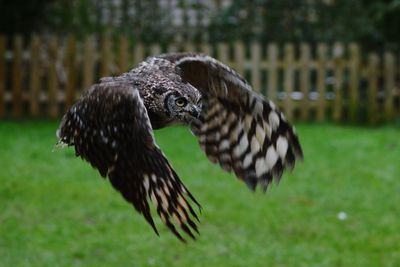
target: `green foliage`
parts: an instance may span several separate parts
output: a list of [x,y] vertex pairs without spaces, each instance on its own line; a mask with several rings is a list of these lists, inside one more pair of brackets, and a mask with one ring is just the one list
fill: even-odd
[[[293,173],[286,173],[278,186],[274,184],[266,194],[250,192],[242,182],[209,163],[199,148],[193,136],[185,128],[174,128],[158,131],[156,135],[158,142],[187,186],[203,206],[200,229],[201,233],[197,241],[182,244],[156,219],[161,236],[157,237],[146,223],[99,174],[86,163],[75,157],[71,148],[52,152],[57,124],[39,121],[0,122],[0,163],[0,266],[227,266],[255,266],[397,266],[400,261],[400,225],[398,221],[400,214],[400,169],[398,164],[400,144],[398,128],[386,127],[372,129],[329,125],[299,125],[298,129],[305,153],[305,161],[297,165]],[[342,211],[348,214],[347,220],[339,220],[337,216]]]
[[176,1],[108,0],[62,0],[40,1],[11,1],[1,0],[0,19],[0,32],[11,33],[16,32],[29,33],[33,31],[55,32],[63,34],[70,33],[82,37],[92,33],[125,34],[146,43],[156,42],[165,44],[177,39],[208,40],[212,42],[243,40],[249,42],[253,40],[260,40],[264,42],[307,42],[312,43],[341,41],[346,42],[357,41],[367,49],[398,49],[399,38],[398,27],[400,23],[400,0],[379,0],[375,1],[359,0],[310,0],[306,1],[290,0],[257,0],[251,1],[243,0],[231,1],[226,5],[221,5],[220,1],[196,1],[180,0]]
[[271,41],[278,42],[329,42],[342,41],[346,42],[358,41],[367,48],[373,49],[382,48],[382,45],[396,45],[400,40],[397,29],[400,24],[400,5],[398,0],[365,1],[361,0],[350,1],[342,0],[319,0],[315,1],[279,0],[262,0],[254,1],[250,4],[244,0],[235,1],[227,8],[221,11],[218,15],[213,17],[213,22],[211,26],[211,36],[214,41],[223,41],[237,39],[249,40],[257,39],[267,42]]

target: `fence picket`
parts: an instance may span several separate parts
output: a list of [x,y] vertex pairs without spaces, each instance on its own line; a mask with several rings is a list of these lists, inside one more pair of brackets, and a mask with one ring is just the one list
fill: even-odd
[[318,44],[317,51],[318,56],[317,63],[317,87],[318,97],[317,110],[316,117],[317,121],[322,121],[325,119],[326,99],[326,75],[327,52],[327,48],[326,44]]
[[75,101],[76,85],[76,43],[75,38],[69,36],[67,40],[66,55],[66,75],[67,75],[65,91],[65,111],[66,111],[73,105]]
[[41,81],[40,79],[42,74],[40,70],[40,46],[41,44],[39,36],[33,35],[31,41],[30,66],[30,95],[29,93],[30,101],[30,115],[36,118],[39,114],[39,98],[41,87]]
[[377,120],[377,102],[378,80],[378,69],[379,59],[377,55],[375,54],[370,54],[368,57],[368,121],[371,125],[376,124]]
[[196,48],[194,44],[192,42],[188,42],[184,45],[185,51],[186,52],[196,52]]
[[337,122],[338,122],[342,119],[343,92],[343,76],[344,64],[343,59],[344,49],[342,44],[340,43],[336,43],[335,42],[333,51],[334,63],[334,68],[333,68],[335,80],[334,81],[334,89],[335,95],[333,113],[333,120]]
[[23,64],[23,39],[21,35],[16,35],[14,39],[14,47],[13,54],[14,52],[13,73],[13,77],[12,98],[12,102],[13,118],[21,118],[23,110],[22,94]]
[[101,77],[103,77],[110,76],[111,72],[111,40],[109,35],[106,35],[102,38],[101,43],[102,43],[101,48],[101,69],[100,73]]
[[128,40],[126,36],[121,36],[119,40],[119,71],[120,73],[128,71],[129,65],[128,67],[129,61],[128,63],[129,55],[129,51],[128,53],[129,47]]
[[85,39],[84,48],[84,52],[83,59],[84,57],[83,68],[83,90],[85,90],[91,86],[93,84],[94,80],[94,76],[95,56],[95,49],[96,49],[94,37],[90,36]]
[[278,75],[277,71],[278,52],[278,48],[276,44],[269,44],[268,47],[268,83],[267,94],[268,98],[275,102],[277,101],[277,93]]
[[395,112],[394,101],[395,95],[394,97],[395,85],[396,69],[396,65],[395,58],[393,54],[387,51],[384,55],[384,93],[385,97],[384,104],[384,114],[387,121],[389,121],[393,120],[394,114]]
[[350,55],[349,70],[350,74],[349,89],[349,117],[350,121],[355,122],[358,118],[359,96],[360,68],[360,50],[358,44],[352,43],[349,47],[350,51]]
[[310,62],[311,58],[310,53],[310,46],[307,44],[302,44],[300,49],[301,53],[300,60],[301,67],[300,72],[300,90],[302,94],[302,99],[300,109],[300,120],[303,121],[307,120],[309,115],[309,100],[310,78]]
[[159,44],[153,44],[152,46],[151,44],[150,51],[150,55],[153,56],[157,55],[161,53],[161,46],[160,48]]
[[260,65],[262,53],[261,55],[261,47],[259,43],[254,41],[251,45],[251,84],[254,90],[258,92],[262,91],[261,90],[261,70]]
[[225,64],[229,64],[227,63],[229,59],[228,58],[228,47],[226,43],[221,43],[217,46],[218,54],[218,59]]
[[206,43],[202,43],[201,46],[201,52],[207,55],[212,56],[212,46],[211,48],[210,44]]
[[294,48],[293,44],[286,44],[285,47],[284,73],[284,93],[285,91],[284,108],[285,114],[289,121],[292,121],[294,116],[293,111],[293,106],[292,93],[294,90]]
[[241,42],[237,42],[234,45],[235,50],[234,48],[235,53],[234,55],[235,65],[235,69],[240,75],[244,77],[245,73],[244,72],[245,52],[243,43]]
[[145,52],[144,47],[142,43],[137,43],[134,48],[133,56],[134,64],[135,66],[139,64],[145,57]]
[[49,49],[48,47],[49,55],[49,61],[48,84],[48,92],[47,96],[48,112],[50,118],[56,118],[58,115],[58,95],[59,87],[57,70],[58,50],[58,41],[56,37],[52,36],[49,41]]
[[178,50],[178,48],[176,44],[174,43],[170,43],[172,44],[169,44],[167,48],[167,52],[171,53],[179,51]]

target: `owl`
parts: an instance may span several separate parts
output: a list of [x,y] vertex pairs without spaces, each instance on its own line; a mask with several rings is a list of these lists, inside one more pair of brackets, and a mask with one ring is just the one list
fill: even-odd
[[253,91],[250,85],[236,72],[224,64],[209,56],[195,53],[171,53],[148,58],[133,69],[117,77],[108,77],[101,79],[99,83],[90,87],[62,118],[57,134],[60,144],[74,146],[75,154],[90,163],[104,178],[108,178],[114,188],[142,215],[158,235],[157,229],[151,215],[150,202],[154,205],[156,211],[161,220],[180,240],[185,241],[186,235],[194,239],[198,230],[196,222],[199,220],[193,205],[201,209],[200,205],[183,183],[155,141],[153,130],[179,124],[188,126],[197,138],[201,148],[212,163],[219,164],[223,170],[230,172],[243,181],[254,191],[258,185],[265,191],[271,181],[280,179],[284,170],[293,168],[296,160],[303,158],[302,149],[294,129],[279,110],[274,103]]

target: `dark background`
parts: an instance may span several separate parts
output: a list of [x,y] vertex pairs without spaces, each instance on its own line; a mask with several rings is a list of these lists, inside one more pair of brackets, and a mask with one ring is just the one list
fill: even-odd
[[294,0],[243,0],[233,1],[211,0],[206,1],[178,0],[143,1],[137,0],[50,0],[46,1],[34,0],[27,1],[21,0],[0,0],[0,32],[7,34],[21,33],[28,36],[32,33],[55,33],[60,34],[71,33],[80,39],[89,34],[124,34],[146,43],[156,42],[168,43],[177,38],[211,42],[243,40],[247,41],[258,40],[264,42],[306,42],[311,43],[322,42],[331,43],[336,41],[349,42],[357,42],[367,51],[399,50],[400,0],[308,0],[304,1]]

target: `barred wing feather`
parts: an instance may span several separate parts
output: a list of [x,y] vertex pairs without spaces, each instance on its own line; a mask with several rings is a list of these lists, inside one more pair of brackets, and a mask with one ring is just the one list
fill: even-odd
[[279,111],[275,104],[254,92],[248,83],[233,70],[227,66],[211,57],[200,54],[188,53],[179,53],[161,56],[177,64],[178,71],[184,82],[188,82],[200,90],[204,95],[203,103],[204,107],[199,121],[192,124],[192,131],[198,138],[201,147],[211,161],[218,164],[226,171],[233,171],[239,178],[244,180],[253,191],[259,183],[264,190],[273,179],[280,179],[285,168],[293,169],[296,159],[303,159],[303,153],[297,136],[294,129],[286,119],[283,113]]

